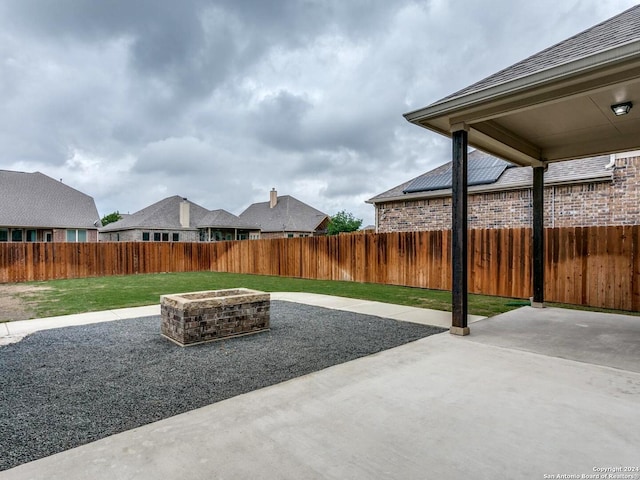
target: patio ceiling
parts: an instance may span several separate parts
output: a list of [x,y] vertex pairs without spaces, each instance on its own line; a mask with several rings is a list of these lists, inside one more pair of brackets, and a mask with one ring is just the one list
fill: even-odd
[[[573,37],[424,108],[405,114],[405,118],[412,123],[447,136],[461,127],[468,131],[469,144],[486,152],[521,165],[544,167],[545,163],[632,150],[640,148],[640,40],[640,8],[636,6],[620,15]],[[635,105],[628,115],[614,116],[611,105],[630,101]]]

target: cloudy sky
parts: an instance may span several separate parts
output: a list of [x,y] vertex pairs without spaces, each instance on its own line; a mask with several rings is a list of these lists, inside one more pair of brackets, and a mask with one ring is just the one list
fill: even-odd
[[106,0],[1,0],[0,11],[0,169],[40,171],[94,197],[101,216],[116,210],[132,213],[170,195],[181,195],[209,209],[223,208],[237,215],[253,202],[268,200],[268,191],[274,186],[280,194],[289,194],[329,214],[345,209],[371,225],[374,208],[363,201],[449,160],[450,144],[445,138],[405,122],[401,114],[415,110],[633,6],[632,0],[459,0]]

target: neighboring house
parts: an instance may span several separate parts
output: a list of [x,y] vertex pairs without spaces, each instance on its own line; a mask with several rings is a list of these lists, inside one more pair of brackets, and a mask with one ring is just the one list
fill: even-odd
[[[638,151],[629,153],[572,160],[550,164],[545,174],[544,214],[546,227],[640,224],[640,169]],[[476,150],[468,154],[468,222],[470,228],[497,228],[530,227],[532,220],[532,168],[516,166],[480,151]],[[399,231],[439,230],[451,228],[451,164],[450,162],[374,197],[367,201],[375,206],[377,232],[381,233]]]
[[272,189],[270,193],[270,201],[252,204],[238,216],[243,220],[251,224],[259,225],[262,238],[284,238],[303,237],[325,235],[330,216],[288,195],[278,197],[276,190]]
[[96,242],[98,238],[98,229],[100,218],[93,198],[65,184],[39,172],[30,173],[4,170],[0,170],[0,242]]
[[261,233],[259,227],[244,220],[222,209],[211,211],[202,219],[198,223],[201,241],[241,240],[251,239],[252,240],[261,238]]
[[121,220],[111,223],[100,229],[100,241],[123,241],[188,242],[230,240],[254,238],[259,238],[260,232],[259,228],[241,220],[236,216],[223,210],[210,211],[180,196],[172,196],[155,203],[135,213],[123,216]]

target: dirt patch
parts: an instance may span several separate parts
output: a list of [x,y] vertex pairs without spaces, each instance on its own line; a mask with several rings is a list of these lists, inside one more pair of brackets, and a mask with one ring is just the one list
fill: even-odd
[[45,290],[50,290],[50,287],[15,284],[0,284],[0,321],[9,321],[29,319],[35,317],[35,305],[24,298],[24,296],[28,296],[29,294]]

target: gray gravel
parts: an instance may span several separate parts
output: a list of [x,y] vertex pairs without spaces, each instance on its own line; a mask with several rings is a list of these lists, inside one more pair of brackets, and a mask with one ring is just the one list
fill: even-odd
[[243,337],[183,348],[159,336],[160,316],[149,317],[37,332],[18,343],[0,347],[0,471],[124,431],[251,391],[410,342],[443,331],[439,328],[286,302],[272,301],[271,331]]

